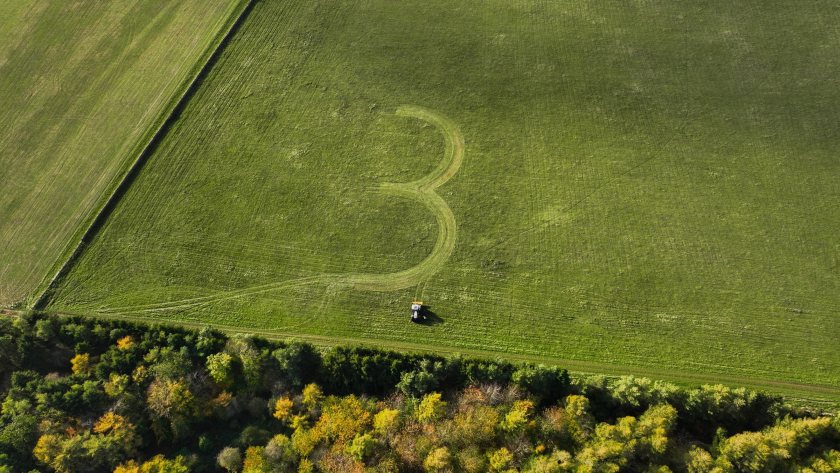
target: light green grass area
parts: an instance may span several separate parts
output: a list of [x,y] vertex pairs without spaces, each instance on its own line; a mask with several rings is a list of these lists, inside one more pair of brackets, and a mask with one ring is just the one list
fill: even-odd
[[234,0],[193,0],[181,1],[147,0],[81,1],[19,0],[0,2],[0,307],[17,304],[36,294],[39,284],[53,275],[75,245],[89,220],[147,141],[151,130],[194,72],[196,66],[241,2]]
[[[58,287],[48,310],[196,323],[327,342],[365,341],[383,346],[517,356],[561,363],[582,371],[642,374],[689,381],[722,381],[784,390],[808,396],[840,398],[840,155],[840,55],[840,4],[814,1],[692,2],[386,1],[267,1],[259,2],[99,234]],[[409,324],[408,304],[421,297],[435,315],[434,325]],[[463,138],[461,164],[441,182],[433,181],[457,152]],[[393,275],[414,270],[407,287],[391,284]],[[371,276],[376,284],[361,284],[357,275]],[[396,182],[406,192],[386,192]],[[455,236],[450,255],[444,243]]]

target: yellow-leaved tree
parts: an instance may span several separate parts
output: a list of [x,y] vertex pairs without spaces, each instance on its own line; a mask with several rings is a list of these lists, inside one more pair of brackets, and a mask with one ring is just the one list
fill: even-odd
[[323,405],[322,414],[312,429],[317,439],[329,441],[339,444],[347,444],[358,434],[362,432],[370,426],[372,416],[368,409],[360,399],[352,394],[341,398],[330,397],[326,399]]
[[503,430],[510,432],[518,431],[526,427],[530,420],[534,407],[533,401],[525,400],[516,400],[513,404],[503,420],[501,426]]
[[759,432],[744,432],[725,439],[719,447],[720,452],[715,464],[719,471],[757,472],[787,470],[794,468],[798,456],[803,452],[807,451],[814,441],[828,437],[832,430],[831,418],[825,417],[813,419],[787,419],[774,426]]
[[307,410],[311,412],[317,409],[324,398],[323,392],[317,384],[311,383],[303,387],[301,398],[302,403]]
[[118,339],[116,345],[119,350],[124,351],[129,349],[133,347],[135,343],[133,337],[127,335]]
[[670,405],[664,404],[650,408],[637,419],[629,416],[620,419],[614,424],[603,423],[596,426],[593,438],[577,455],[575,460],[581,473],[592,472],[617,472],[635,462],[646,462],[655,464],[658,458],[665,453],[669,441],[668,436],[676,421],[676,410]]
[[446,412],[447,403],[443,401],[440,393],[434,392],[428,394],[423,397],[417,409],[417,419],[422,423],[431,423],[443,417]]
[[274,404],[273,417],[285,423],[289,423],[291,419],[293,414],[294,402],[291,398],[283,396],[277,399]]
[[162,455],[158,455],[139,465],[134,459],[115,468],[114,473],[189,473],[190,469],[186,464],[184,458],[180,456],[173,459],[167,459]]
[[399,426],[399,411],[395,409],[385,408],[374,415],[373,422],[374,430],[379,434],[385,436],[391,434]]
[[424,469],[430,473],[441,473],[449,471],[452,467],[452,457],[449,451],[446,447],[439,447],[430,451],[423,463]]
[[79,353],[74,356],[71,360],[71,369],[74,374],[82,374],[87,373],[90,369],[90,355],[86,353]]
[[507,448],[503,447],[499,449],[488,453],[488,457],[490,468],[492,472],[502,472],[508,469],[511,465],[513,461],[513,455]]

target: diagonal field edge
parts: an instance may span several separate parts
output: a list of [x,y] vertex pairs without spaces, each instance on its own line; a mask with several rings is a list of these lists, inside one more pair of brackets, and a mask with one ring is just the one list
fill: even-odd
[[[233,10],[226,23],[227,27],[222,27],[194,66],[195,74],[188,74],[182,88],[183,92],[173,97],[154,123],[159,123],[158,128],[149,127],[153,132],[124,174],[96,212],[91,214],[90,223],[83,232],[67,258],[50,279],[42,281],[33,293],[38,295],[29,307],[34,310],[40,310],[45,307],[60,281],[64,278],[105,223],[122,197],[131,185],[149,158],[153,153],[214,65],[229,42],[251,11],[257,0],[238,0],[239,4]],[[66,256],[72,243],[68,243],[68,247],[61,253]],[[60,262],[62,257],[58,258],[56,265]],[[142,138],[138,143],[143,143]]]

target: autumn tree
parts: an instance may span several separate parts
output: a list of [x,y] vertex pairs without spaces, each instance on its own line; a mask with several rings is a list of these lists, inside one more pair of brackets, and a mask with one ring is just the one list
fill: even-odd
[[519,431],[525,428],[531,419],[534,407],[533,401],[525,400],[516,400],[513,404],[508,412],[505,416],[501,424],[502,429],[508,432],[514,432]]
[[135,432],[135,427],[122,416],[109,412],[95,422],[92,431],[78,431],[73,428],[65,429],[64,434],[48,433],[41,436],[33,449],[33,456],[39,461],[59,473],[97,471],[103,469],[111,469],[130,456],[135,454],[141,440]]
[[244,461],[243,459],[242,473],[270,473],[270,466],[264,455],[265,447],[255,446],[251,446],[246,449]]
[[286,435],[278,434],[273,437],[267,444],[264,451],[265,457],[275,470],[282,471],[287,471],[292,469],[297,462],[297,455],[290,439]]
[[492,442],[496,436],[496,430],[499,423],[499,413],[494,407],[486,405],[470,405],[454,415],[453,420],[455,437],[460,442],[467,445],[473,445],[484,446]]
[[206,361],[206,368],[209,375],[220,387],[225,388],[231,387],[234,381],[234,375],[233,358],[230,354],[223,352],[212,354],[207,356]]
[[637,419],[630,416],[621,418],[614,424],[603,423],[596,426],[593,439],[578,453],[575,460],[578,464],[583,465],[590,471],[617,471],[630,465],[649,464],[653,463],[666,452],[669,440],[668,436],[676,420],[676,410],[669,405],[659,405],[651,408]]
[[422,399],[417,409],[417,419],[422,423],[431,423],[441,418],[446,412],[447,404],[444,400],[443,402],[441,393],[436,392],[425,395]]
[[423,464],[425,470],[430,473],[443,473],[449,471],[452,467],[452,457],[447,447],[439,447],[432,450],[426,457]]
[[217,456],[217,461],[218,465],[230,473],[238,472],[242,468],[243,462],[241,451],[235,447],[224,447]]
[[347,449],[348,453],[358,461],[363,462],[369,458],[374,453],[377,443],[373,436],[367,433],[363,434],[357,434],[353,439]]
[[127,335],[118,339],[116,345],[119,351],[125,351],[130,349],[135,346],[135,341],[133,337],[129,335]]
[[[148,389],[146,401],[147,406],[158,426],[162,426],[161,422],[165,421],[175,438],[183,438],[189,432],[189,425],[198,413],[198,406],[196,398],[184,380],[159,379],[152,382]],[[159,435],[163,435],[163,431],[158,428]]]
[[229,339],[226,349],[226,352],[238,358],[246,383],[246,387],[252,392],[258,390],[262,385],[262,378],[266,356],[257,346],[252,336],[237,334]]
[[379,435],[386,436],[394,432],[394,430],[399,426],[399,411],[395,409],[385,408],[374,415],[373,424],[374,429]]
[[372,417],[368,407],[356,396],[351,395],[341,398],[327,398],[322,409],[322,414],[312,429],[318,438],[345,444],[368,427]]
[[140,464],[133,460],[119,466],[115,469],[113,473],[189,473],[190,469],[182,456],[178,456],[173,459],[168,459],[161,455],[157,455],[147,461]]
[[719,447],[720,452],[715,465],[725,471],[752,472],[774,471],[793,468],[802,454],[825,440],[837,438],[830,417],[815,419],[788,419],[770,428],[757,432],[744,432],[725,439]]
[[82,374],[87,373],[90,369],[90,355],[86,353],[79,353],[74,356],[71,360],[71,371],[75,374]]
[[507,448],[503,447],[488,453],[488,458],[490,467],[490,471],[497,472],[502,472],[508,469],[511,465],[513,461],[513,455]]
[[301,395],[301,401],[304,407],[311,413],[315,412],[324,399],[324,394],[320,387],[316,384],[310,383],[303,388]]
[[294,401],[288,397],[284,396],[279,398],[274,402],[272,414],[273,417],[285,423],[289,423],[292,419],[294,406]]

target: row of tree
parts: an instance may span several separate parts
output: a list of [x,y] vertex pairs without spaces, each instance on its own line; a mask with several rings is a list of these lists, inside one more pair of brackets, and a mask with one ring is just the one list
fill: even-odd
[[0,472],[229,472],[466,471],[592,472],[633,471],[745,472],[750,471],[840,471],[840,420],[789,408],[777,396],[714,385],[688,389],[640,378],[589,378],[572,381],[565,369],[492,360],[397,353],[358,347],[341,347],[322,350],[298,341],[276,342],[250,336],[227,336],[219,332],[94,319],[33,315],[0,319]]

